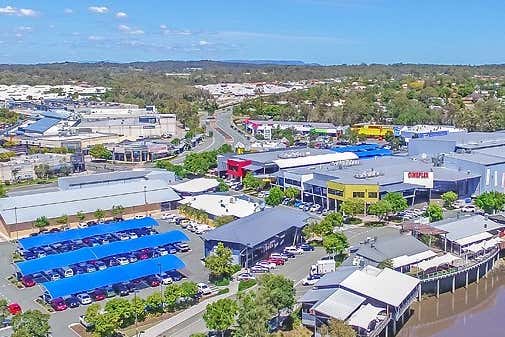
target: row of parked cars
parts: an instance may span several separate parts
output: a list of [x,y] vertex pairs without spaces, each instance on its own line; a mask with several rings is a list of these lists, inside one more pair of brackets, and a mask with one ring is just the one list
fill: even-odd
[[296,246],[289,246],[284,248],[281,252],[277,252],[271,253],[269,257],[258,262],[248,270],[250,271],[239,275],[239,280],[243,280],[254,274],[259,273],[264,273],[269,272],[274,269],[278,266],[284,265],[288,260],[294,258],[298,255],[300,255],[308,251],[313,251],[314,247],[308,244],[304,243]]
[[202,234],[213,229],[212,227],[206,224],[202,224],[184,217],[178,216],[174,214],[166,213],[161,215],[161,219],[174,223],[198,235]]
[[179,252],[185,252],[189,250],[189,246],[187,243],[177,242],[178,243],[168,244],[160,247],[150,248],[146,248],[133,252],[106,257],[101,259],[78,263],[67,267],[50,270],[45,271],[31,275],[26,275],[21,277],[22,284],[26,287],[32,287],[38,282],[53,281],[74,276],[79,274],[90,273],[100,270],[104,270],[110,267],[125,265],[150,258],[162,256]]
[[68,308],[75,308],[84,305],[88,305],[94,302],[98,302],[115,296],[126,296],[140,289],[148,287],[157,287],[161,285],[167,285],[172,283],[172,282],[181,280],[183,275],[176,271],[169,271],[161,274],[151,275],[128,282],[117,283],[112,285],[90,291],[63,297],[51,298],[47,295],[43,296],[44,300],[56,311],[62,311]]
[[36,247],[25,250],[21,249],[17,252],[26,260],[29,260],[55,254],[68,252],[85,247],[93,247],[117,241],[123,241],[131,239],[135,239],[143,236],[157,234],[157,231],[153,228],[143,227],[145,228],[131,229],[131,230],[92,236],[83,239],[69,240],[52,244],[45,246]]
[[[326,215],[328,212],[325,208],[318,204],[317,204],[310,202],[304,202],[300,200],[295,200],[293,204],[293,207],[298,208],[304,211],[309,212],[315,213],[321,215]],[[290,205],[292,202],[292,200],[288,198],[285,198],[282,203],[285,205]]]

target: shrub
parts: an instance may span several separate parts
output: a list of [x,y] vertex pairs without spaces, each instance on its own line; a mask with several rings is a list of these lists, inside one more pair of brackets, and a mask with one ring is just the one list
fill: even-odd
[[219,290],[217,294],[217,295],[221,295],[224,294],[229,293],[230,289],[229,291],[229,288],[223,288]]
[[252,287],[257,284],[257,281],[254,279],[249,279],[251,280],[246,280],[240,281],[238,287],[238,291],[242,291]]

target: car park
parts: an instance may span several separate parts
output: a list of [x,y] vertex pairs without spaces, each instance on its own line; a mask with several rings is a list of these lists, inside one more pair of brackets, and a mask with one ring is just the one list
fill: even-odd
[[149,258],[148,253],[145,251],[139,251],[135,253],[135,255],[138,259],[139,260],[144,260],[148,258]]
[[121,257],[123,256],[119,257],[118,256],[117,260],[120,266],[121,265],[125,265],[129,264],[129,260],[125,257]]
[[48,281],[55,281],[60,279],[61,278],[60,274],[51,270],[47,271],[44,271],[43,274]]
[[126,254],[126,259],[127,257],[130,263],[134,263],[138,261],[138,259],[136,255],[134,254],[128,254],[127,256]]
[[161,248],[157,248],[157,251],[160,256],[164,256],[169,254],[168,250],[163,247],[159,247]]
[[269,268],[257,265],[254,266],[250,268],[250,270],[253,273],[266,273],[270,271],[270,269]]
[[67,305],[65,301],[61,298],[56,298],[52,300],[51,299],[50,306],[56,311],[62,311],[67,309]]
[[170,244],[163,247],[168,251],[169,254],[175,254],[177,253],[177,249],[172,245]]
[[137,239],[138,237],[137,233],[132,231],[132,232],[127,233],[127,235],[128,235],[130,239]]
[[107,286],[102,289],[108,299],[109,298],[116,296],[116,292],[114,290],[112,286]]
[[94,301],[100,301],[105,299],[106,297],[106,295],[104,291],[100,289],[97,289],[89,293],[89,295],[92,299]]
[[112,287],[116,294],[120,296],[126,296],[129,294],[129,290],[128,289],[125,285],[121,283],[116,283],[118,284],[114,284]]
[[190,247],[189,246],[187,243],[175,243],[174,246],[179,252],[186,252],[190,251]]
[[77,294],[76,297],[81,305],[87,305],[92,303],[92,298],[86,293],[79,293],[81,294]]
[[299,245],[296,247],[304,251],[314,251],[314,247],[308,244],[304,243]]
[[22,313],[22,310],[19,304],[17,303],[12,303],[7,306],[7,309],[11,315],[16,315]]
[[270,253],[270,258],[277,259],[284,259],[282,260],[286,261],[288,260],[288,256],[286,254],[276,253],[272,253],[271,255]]
[[159,274],[161,275],[157,275],[158,278],[163,285],[167,285],[172,283],[173,281],[172,277],[167,273],[166,272],[164,273]]
[[208,295],[212,293],[212,291],[208,285],[204,283],[198,283],[197,285],[198,289],[198,292],[204,295]]
[[238,281],[242,281],[251,280],[256,278],[253,274],[248,272],[245,272],[238,275],[237,278]]
[[27,275],[21,278],[21,283],[26,287],[33,287],[36,283],[35,281],[31,276]]
[[152,287],[156,287],[160,285],[160,281],[156,276],[152,275],[145,278],[145,282],[150,286]]
[[268,268],[270,270],[275,269],[277,265],[276,264],[271,262],[267,262],[266,259],[255,264],[255,266],[258,266]]
[[68,308],[74,308],[79,307],[80,304],[78,299],[74,296],[68,296],[63,298]]
[[103,270],[107,269],[107,268],[106,264],[102,261],[98,260],[91,262],[95,267],[98,270]]
[[303,250],[294,246],[289,246],[284,248],[283,252],[288,253],[290,253],[300,255],[303,253]]
[[97,271],[96,267],[94,265],[90,264],[86,264],[85,269],[86,273],[89,273]]
[[171,277],[173,281],[180,281],[183,277],[183,275],[177,271],[168,271],[167,274]]
[[285,260],[281,258],[273,258],[271,257],[265,260],[265,261],[269,263],[273,263],[278,266],[279,265],[283,265],[285,264]]

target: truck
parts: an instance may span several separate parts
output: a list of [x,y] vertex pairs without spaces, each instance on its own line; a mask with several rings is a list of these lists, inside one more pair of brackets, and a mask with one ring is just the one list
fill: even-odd
[[310,271],[309,275],[323,275],[327,273],[334,272],[336,269],[335,259],[323,259],[319,260],[314,264],[310,267]]

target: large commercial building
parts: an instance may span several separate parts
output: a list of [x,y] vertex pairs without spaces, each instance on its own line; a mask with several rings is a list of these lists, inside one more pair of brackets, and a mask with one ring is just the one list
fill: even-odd
[[77,177],[64,178],[59,184],[60,187],[52,191],[7,197],[0,200],[0,231],[9,237],[25,236],[33,231],[33,223],[37,218],[44,216],[48,218],[51,225],[56,225],[55,219],[67,214],[69,224],[78,222],[77,213],[83,213],[88,220],[96,218],[94,212],[98,209],[105,211],[105,218],[113,217],[111,211],[114,206],[122,206],[124,209],[123,216],[128,217],[138,214],[146,215],[163,210],[176,208],[176,201],[180,199],[178,195],[169,185],[170,178],[163,173],[151,172],[117,172]]
[[433,157],[445,167],[461,172],[465,172],[479,177],[478,181],[474,188],[474,193],[479,194],[486,191],[505,191],[505,131],[498,132],[471,132],[453,133],[443,136],[429,138],[413,139],[409,144],[409,154],[427,157]]
[[284,188],[291,187],[299,189],[305,201],[314,202],[328,209],[338,209],[340,203],[347,199],[358,198],[369,204],[376,202],[388,192],[400,192],[412,204],[428,200],[433,193],[440,194],[450,190],[457,191],[461,197],[469,196],[474,193],[480,177],[476,174],[443,167],[435,167],[431,161],[400,156],[386,156],[373,159],[351,160],[323,165],[316,165],[283,170],[276,173],[275,184]]
[[312,122],[300,122],[284,121],[262,120],[257,120],[245,119],[243,123],[247,131],[251,133],[255,136],[260,135],[265,139],[270,140],[272,136],[272,129],[291,129],[296,133],[304,135],[314,133],[321,135],[338,136],[344,133],[346,127],[336,126],[332,123]]
[[205,256],[211,255],[218,242],[221,242],[232,251],[234,263],[247,267],[251,266],[256,262],[264,258],[274,251],[280,251],[286,246],[290,246],[301,242],[301,230],[307,224],[310,219],[310,215],[302,211],[287,207],[279,206],[274,208],[268,208],[264,210],[226,224],[204,234],[204,244]]

